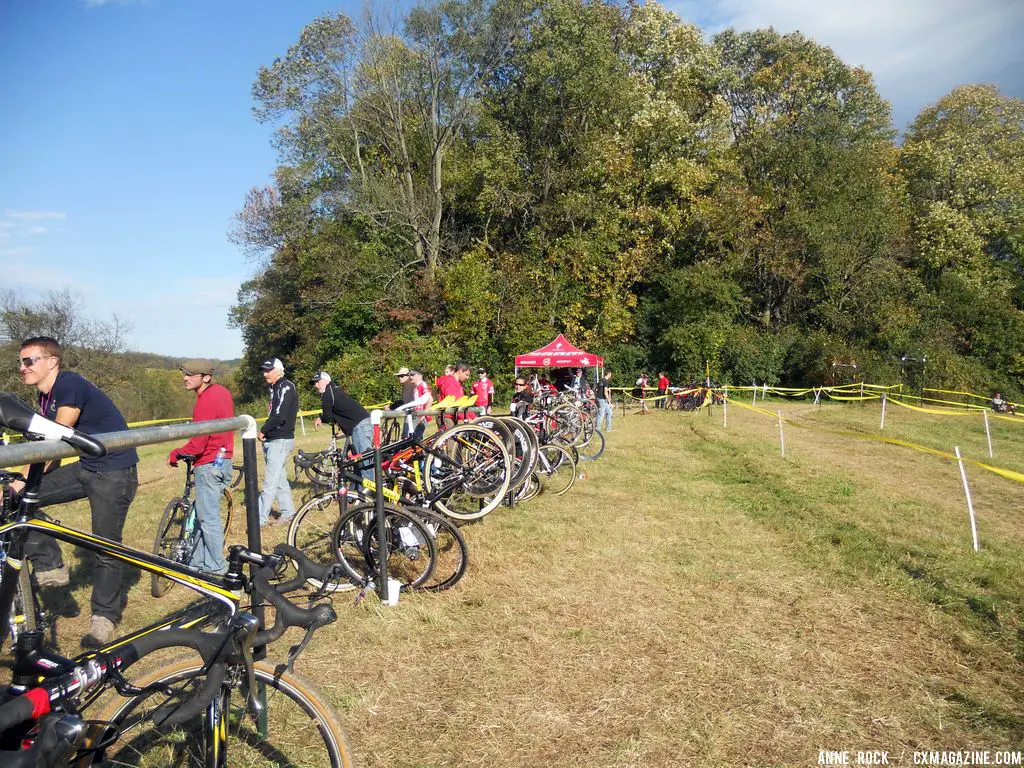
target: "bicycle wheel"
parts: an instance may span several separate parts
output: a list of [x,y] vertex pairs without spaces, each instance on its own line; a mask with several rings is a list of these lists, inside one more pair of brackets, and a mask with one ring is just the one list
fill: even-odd
[[434,537],[436,554],[433,570],[429,579],[417,589],[428,591],[441,591],[451,588],[464,576],[469,560],[468,545],[459,529],[452,520],[443,515],[423,507],[408,507],[409,512],[419,518]]
[[562,495],[567,492],[574,484],[576,477],[576,465],[569,451],[560,445],[549,444],[540,447],[540,460],[537,472],[541,480],[544,494]]
[[[400,581],[402,590],[417,588],[428,583],[435,564],[436,548],[433,535],[420,519],[399,508],[386,503],[384,515],[388,556],[387,561],[389,578]],[[378,569],[379,540],[376,510],[372,502],[351,507],[337,522],[332,535],[333,554],[336,561],[340,562],[356,584],[366,585],[375,579]]]
[[[230,692],[227,710],[224,714],[226,763],[233,768],[276,766],[350,768],[353,763],[350,748],[336,713],[306,680],[297,675],[278,670],[269,662],[255,661],[254,670],[257,684],[265,693],[265,722],[259,723],[248,708],[241,688]],[[181,659],[134,682],[140,687],[162,685],[165,689],[114,701],[100,719],[111,723],[116,736],[97,763],[107,766],[202,768],[209,764],[207,752],[213,749],[208,743],[203,714],[180,726],[170,728],[156,725],[154,715],[164,714],[190,698],[206,676],[193,677],[203,666],[198,660]]]
[[456,519],[467,520],[479,519],[498,507],[508,489],[512,473],[511,460],[501,440],[493,432],[470,425],[462,425],[442,432],[431,448],[432,452],[427,457],[424,479],[427,490],[438,510]]
[[603,453],[605,446],[605,439],[603,433],[595,429],[588,441],[577,448],[579,460],[586,461],[593,461],[598,459]]
[[[153,550],[156,555],[178,563],[182,562],[185,544],[185,524],[188,512],[183,499],[175,496],[166,506],[158,526]],[[156,574],[152,574],[151,581],[151,593],[153,597],[162,597],[170,590],[174,582]]]
[[538,476],[538,472],[534,471],[529,477],[525,483],[520,488],[517,492],[514,498],[515,503],[519,503],[531,500],[539,494],[541,490],[541,482]]
[[[332,491],[310,499],[296,513],[291,520],[287,534],[287,543],[299,549],[307,557],[319,564],[329,564],[337,562],[331,539],[335,527],[341,515],[341,497],[339,491]],[[340,591],[354,589],[356,585],[343,582],[338,582],[326,587],[327,591]],[[318,579],[310,579],[309,583],[318,590],[324,586]],[[360,503],[362,499],[349,497],[350,506]]]

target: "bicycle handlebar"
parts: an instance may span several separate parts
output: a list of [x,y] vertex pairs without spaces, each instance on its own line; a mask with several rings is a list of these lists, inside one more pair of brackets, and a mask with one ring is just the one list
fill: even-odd
[[[228,628],[218,632],[203,632],[196,629],[173,628],[150,632],[118,646],[115,651],[90,656],[66,674],[51,678],[0,705],[0,733],[26,722],[39,720],[50,713],[52,701],[81,693],[113,679],[116,685],[122,671],[157,650],[172,647],[188,647],[198,652],[207,670],[203,682],[185,702],[170,700],[156,710],[152,718],[157,725],[168,727],[182,724],[202,713],[224,683],[229,663],[249,662],[245,657],[245,647],[265,645],[277,639],[290,627],[301,627],[309,633],[336,620],[337,616],[331,605],[323,602],[307,609],[290,602],[282,593],[294,590],[311,578],[327,581],[334,577],[334,566],[321,566],[311,561],[295,548],[281,543],[272,555],[267,556],[245,552],[248,558],[263,565],[253,575],[253,585],[276,609],[277,617],[273,628],[260,632],[256,631],[256,618],[248,614],[237,614]],[[46,739],[46,745],[40,742],[42,730],[36,740],[40,748],[22,752],[34,754],[30,761],[20,763],[24,768],[55,765],[53,753],[65,754],[59,739]],[[271,581],[284,557],[294,560],[299,575],[289,581],[275,586]],[[13,763],[5,759],[5,766]]]
[[59,424],[36,413],[29,405],[12,393],[8,392],[0,392],[0,426],[8,427],[28,436],[35,435],[45,438],[62,440],[86,455],[99,458],[107,454],[107,448],[90,436],[71,427]]

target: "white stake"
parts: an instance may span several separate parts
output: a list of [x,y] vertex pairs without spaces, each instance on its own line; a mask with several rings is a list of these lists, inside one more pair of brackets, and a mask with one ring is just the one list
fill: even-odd
[[814,405],[820,405],[820,399],[823,388],[814,388],[815,394]]
[[756,404],[757,391],[756,382],[757,381],[753,382],[752,393],[752,406]]
[[988,454],[991,459],[993,457],[993,453],[989,422],[987,414],[987,409],[982,411],[983,414],[986,434],[988,446]]
[[886,393],[883,392],[881,396],[881,413],[880,430],[884,430],[885,417],[886,409],[886,402],[887,400]]
[[727,428],[727,405],[728,401],[727,395],[722,404],[723,406],[723,428]]
[[300,413],[300,423],[302,435],[305,437],[306,435],[304,420],[303,416]]
[[974,510],[964,466],[958,445],[954,448],[957,459],[966,497],[972,533],[974,551],[980,551],[980,547]]
[[780,447],[781,455],[784,459],[785,455],[783,425],[781,414],[781,410],[777,410],[779,431],[780,435]]

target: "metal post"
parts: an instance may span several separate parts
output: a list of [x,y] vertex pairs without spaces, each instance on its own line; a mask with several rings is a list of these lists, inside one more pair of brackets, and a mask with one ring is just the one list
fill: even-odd
[[[251,423],[242,433],[243,476],[247,534],[247,547],[254,552],[262,552],[261,531],[259,513],[259,484],[257,466],[257,432],[255,419],[247,417]],[[265,610],[261,600],[252,610],[258,621],[260,630],[265,629]],[[266,646],[254,649],[254,659],[261,659],[266,657]],[[250,577],[254,576],[256,565],[250,565]]]
[[382,469],[381,440],[381,422],[383,411],[376,409],[371,412],[371,422],[373,429],[373,446],[375,493],[376,534],[378,538],[378,546],[377,557],[378,561],[377,590],[381,602],[387,602],[389,597],[388,590],[388,556],[387,528],[385,518]]
[[958,445],[954,449],[959,467],[966,498],[971,526],[973,543],[973,547],[976,552],[980,551],[980,545],[978,535],[974,510],[964,466]]
[[728,399],[727,394],[723,401],[723,428],[727,428],[727,407]]
[[783,458],[785,457],[784,437],[783,428],[783,423],[781,415],[781,410],[777,410],[778,422],[780,438],[780,451]]
[[752,380],[752,406],[756,405],[757,389],[756,380]]
[[300,426],[303,437],[307,436],[306,435],[306,432],[303,415],[300,412],[299,416],[300,422]]
[[993,457],[993,453],[991,437],[990,432],[989,420],[987,414],[987,410],[982,410],[983,415],[988,447],[988,454],[991,459]]
[[881,396],[881,413],[880,430],[884,430],[887,395],[884,391]]

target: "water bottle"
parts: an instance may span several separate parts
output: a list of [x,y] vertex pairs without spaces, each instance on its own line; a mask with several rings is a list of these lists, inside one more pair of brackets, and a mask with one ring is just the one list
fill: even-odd
[[226,447],[221,446],[218,451],[215,458],[213,462],[213,466],[219,468],[223,467],[226,455]]
[[195,526],[197,519],[196,505],[194,500],[191,505],[184,524],[185,534],[186,537],[190,536],[195,528]]

